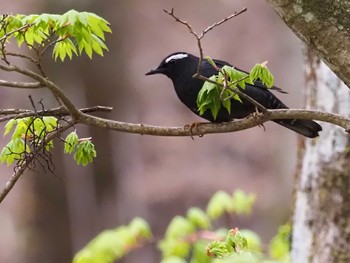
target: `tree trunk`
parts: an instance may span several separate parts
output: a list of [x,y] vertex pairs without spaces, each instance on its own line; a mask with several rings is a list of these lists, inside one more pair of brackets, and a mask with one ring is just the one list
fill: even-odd
[[346,0],[293,0],[267,0],[267,1],[301,40],[302,40],[318,54],[323,60],[336,74],[340,78],[350,87],[350,73],[349,75],[350,64],[350,1]]
[[[317,140],[306,140],[303,146],[302,164],[299,169],[296,196],[292,241],[292,258],[294,263],[313,262],[311,263],[350,262],[350,173],[349,150],[349,135],[342,129],[333,125],[322,123],[323,131]],[[324,63],[308,49],[305,53],[306,105],[310,108],[332,112],[345,116],[349,116],[350,106],[350,95],[349,90]]]

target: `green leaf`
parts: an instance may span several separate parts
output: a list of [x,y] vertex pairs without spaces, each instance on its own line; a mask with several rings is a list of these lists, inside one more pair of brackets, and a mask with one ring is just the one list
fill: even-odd
[[187,218],[190,223],[196,228],[209,229],[211,225],[211,223],[209,218],[207,214],[202,211],[201,209],[194,207],[195,208],[190,208],[187,213]]
[[254,82],[258,80],[260,80],[266,87],[270,88],[273,86],[274,82],[274,77],[266,66],[266,63],[268,62],[265,62],[261,64],[256,64],[251,71],[250,74],[251,81]]
[[45,147],[46,151],[49,151],[54,148],[54,145],[52,140],[48,142],[45,144]]
[[[104,231],[99,234],[74,256],[73,263],[112,263],[126,255],[129,251],[145,241],[145,236],[150,236],[144,234],[148,224],[144,220],[139,218],[135,218],[128,226],[121,226],[115,229],[107,230]],[[150,238],[146,237],[146,241]]]
[[78,145],[78,141],[79,139],[77,134],[76,131],[74,131],[67,135],[67,136],[65,140],[64,148],[64,152],[69,154],[73,152],[74,151],[76,146]]
[[227,249],[226,243],[221,241],[214,241],[210,243],[207,248],[207,254],[208,256],[221,258],[224,256],[229,254],[229,252]]
[[25,134],[28,129],[28,127],[24,119],[17,119],[17,125],[13,134],[12,137],[13,140],[19,138],[21,138],[24,134],[25,136]]
[[[219,88],[216,84],[208,81],[206,81],[198,94],[197,99],[197,104],[200,115],[203,115],[206,110],[210,109],[215,120],[221,107]],[[213,76],[209,78],[210,80],[215,82],[217,80],[217,76],[213,75],[215,76]]]
[[251,213],[251,211],[256,199],[256,196],[253,194],[247,194],[241,190],[237,190],[233,193],[232,200],[232,209],[235,213],[240,214],[245,214],[247,215]]
[[58,121],[56,117],[50,116],[44,116],[43,118],[43,122],[45,123],[47,131],[49,132],[53,131],[53,130],[58,128]]
[[128,227],[130,232],[133,236],[140,237],[145,239],[149,239],[152,237],[152,233],[149,225],[144,219],[137,217],[136,216],[130,223]]
[[288,258],[289,260],[290,254],[290,244],[291,226],[290,224],[286,224],[279,227],[278,232],[273,238],[270,243],[269,248],[269,253],[271,257],[272,258],[278,260],[286,260],[286,263]]
[[226,110],[229,112],[227,113],[231,113],[231,97],[230,99],[226,99],[229,97],[233,94],[231,90],[226,89],[223,94],[222,99],[222,104]]
[[194,232],[195,230],[194,226],[186,219],[184,217],[180,216],[175,216],[177,217],[174,217],[168,226],[168,227],[165,234],[165,238],[167,239],[169,238],[174,239],[184,237]]
[[230,195],[223,191],[218,191],[213,195],[208,204],[207,208],[207,212],[208,216],[212,219],[215,219],[223,215],[224,213],[232,210],[232,199]]
[[238,228],[234,229],[230,229],[228,233],[225,241],[227,250],[230,252],[234,251],[237,252],[239,248],[240,249],[245,248],[248,246],[247,240],[238,229]]
[[83,164],[81,165],[85,166],[92,162],[94,160],[92,159],[96,157],[96,152],[94,146],[92,142],[88,140],[80,142],[76,147],[76,150],[74,155],[74,159],[77,163],[78,165]]
[[16,119],[12,119],[10,120],[9,120],[5,126],[5,129],[4,136],[8,134],[12,129],[15,123],[16,125],[17,121]]
[[214,69],[219,70],[219,67],[217,66],[212,58],[208,56],[207,56],[203,59],[206,59],[208,62]]
[[35,134],[39,136],[41,138],[45,135],[46,131],[46,126],[42,119],[40,118],[36,118],[33,123],[34,129]]
[[1,163],[2,163],[6,162],[7,166],[11,165],[13,162],[17,160],[22,158],[22,154],[26,153],[25,152],[29,153],[30,149],[29,148],[21,138],[18,138],[11,140],[2,150],[0,154],[0,159]]
[[189,243],[185,242],[184,240],[170,239],[163,239],[165,240],[161,240],[158,244],[158,247],[161,251],[164,258],[172,257],[174,256],[184,258],[188,256],[191,247]]
[[192,263],[211,263],[213,262],[211,257],[208,256],[206,252],[207,252],[208,241],[206,240],[197,240],[193,245],[192,253],[192,257],[190,261]]
[[257,252],[262,252],[262,242],[260,237],[254,231],[246,229],[241,229],[240,232],[247,242],[246,243],[247,250]]
[[[202,102],[203,102],[204,98],[205,95],[212,90],[216,88],[216,84],[206,81],[198,94],[197,99],[197,103],[198,107],[200,107]],[[209,78],[209,79],[215,82],[216,80],[216,76],[213,76]]]

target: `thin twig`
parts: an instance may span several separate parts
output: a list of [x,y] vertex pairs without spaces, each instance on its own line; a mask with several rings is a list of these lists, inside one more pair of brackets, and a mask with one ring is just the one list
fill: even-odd
[[39,82],[31,82],[33,83],[27,82],[20,82],[12,81],[0,80],[0,86],[7,87],[15,88],[28,89],[34,89],[43,88],[43,85]]
[[211,25],[202,31],[203,32],[199,35],[194,31],[192,27],[188,22],[181,19],[174,14],[174,10],[173,8],[169,11],[163,8],[163,11],[175,19],[175,21],[180,23],[186,26],[191,34],[195,37],[197,41],[197,45],[199,49],[200,56],[199,57],[199,62],[198,62],[196,74],[195,73],[194,77],[198,77],[200,74],[200,66],[202,62],[203,58],[203,51],[201,43],[201,39],[210,31],[216,27],[233,18],[247,11],[247,8],[244,8],[240,11],[236,12],[225,18]]
[[52,82],[48,79],[30,70],[19,67],[15,65],[4,65],[0,64],[0,69],[5,71],[12,72],[16,72],[31,78],[39,82],[44,86],[45,86],[51,91],[53,95],[61,101],[62,101],[63,105],[68,109],[73,117],[73,118],[78,119],[81,115],[79,111],[75,106],[73,103],[66,95],[59,86]]
[[[34,153],[26,160],[20,165],[19,169],[18,169],[13,173],[3,189],[0,194],[0,203],[1,203],[11,190],[20,177],[24,173],[31,163],[35,158],[35,153]],[[41,142],[42,147],[43,146],[52,139],[59,134],[62,133],[72,127],[76,123],[71,123],[66,125],[60,128],[56,131],[49,134],[46,139]],[[39,151],[40,149],[36,150]]]
[[27,55],[21,54],[20,53],[6,52],[6,55],[9,56],[18,57],[26,59],[30,61],[35,64],[38,62],[34,59],[34,58]]
[[17,32],[19,32],[32,26],[34,24],[26,24],[22,26],[7,33],[2,37],[0,38],[0,42],[2,42],[12,35]]

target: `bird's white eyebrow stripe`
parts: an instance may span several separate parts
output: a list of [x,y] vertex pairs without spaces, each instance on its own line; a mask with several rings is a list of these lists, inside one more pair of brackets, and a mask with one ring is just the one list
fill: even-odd
[[183,58],[188,57],[188,54],[184,53],[179,53],[181,54],[176,54],[169,57],[164,61],[167,63],[172,60],[182,59]]

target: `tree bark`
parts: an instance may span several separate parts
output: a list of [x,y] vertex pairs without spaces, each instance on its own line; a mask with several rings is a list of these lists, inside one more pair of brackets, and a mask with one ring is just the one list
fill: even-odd
[[304,41],[319,56],[348,87],[350,86],[350,1],[346,0],[321,0],[266,0],[275,10],[300,39]]
[[[350,187],[349,136],[342,129],[329,124],[323,124],[323,131],[319,139],[305,141],[303,159],[300,167],[297,185],[293,232],[292,255],[293,262],[300,263],[306,262],[311,263],[350,262],[350,251],[349,247],[350,241]],[[334,112],[349,117],[350,109],[350,97],[349,90],[325,64],[309,50],[304,53],[306,58],[305,71],[307,107],[315,108]]]

